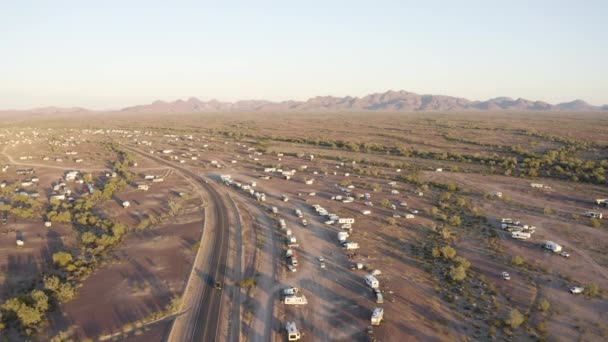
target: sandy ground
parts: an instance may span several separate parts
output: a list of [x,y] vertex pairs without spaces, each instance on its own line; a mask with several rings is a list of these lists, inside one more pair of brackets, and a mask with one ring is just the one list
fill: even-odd
[[[130,235],[122,246],[116,250],[117,261],[102,268],[86,280],[75,299],[62,306],[63,316],[62,325],[78,327],[78,335],[91,337],[110,333],[121,329],[126,323],[138,321],[153,312],[163,309],[174,295],[179,295],[194,258],[190,248],[198,239],[202,226],[201,215],[192,215],[180,219],[176,222],[169,222],[152,230]],[[101,303],[97,298],[104,298]]]

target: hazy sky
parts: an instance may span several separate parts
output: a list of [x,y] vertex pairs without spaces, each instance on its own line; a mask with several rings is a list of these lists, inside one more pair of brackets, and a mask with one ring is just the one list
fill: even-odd
[[581,98],[593,104],[608,104],[608,1],[561,1],[557,0],[499,1],[329,1],[150,1],[51,1],[1,0],[0,5],[0,108],[26,108],[42,106],[83,106],[93,108],[108,108],[195,96],[204,99],[234,100],[239,99],[305,99],[314,95],[358,96],[390,89],[482,99],[499,96],[507,96],[558,102]]

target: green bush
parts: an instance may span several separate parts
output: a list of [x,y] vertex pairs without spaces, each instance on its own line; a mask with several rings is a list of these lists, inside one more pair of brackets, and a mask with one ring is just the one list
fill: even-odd
[[239,286],[242,288],[251,288],[256,286],[256,282],[254,278],[245,278],[247,279],[243,279],[239,282]]
[[461,265],[455,267],[451,266],[449,273],[450,278],[455,281],[459,282],[464,280],[466,277],[466,272],[465,268]]
[[54,263],[62,267],[66,266],[72,262],[72,256],[70,253],[64,252],[57,252],[52,255],[52,259]]
[[523,264],[524,262],[523,258],[522,258],[519,256],[514,256],[511,261],[512,264],[516,266],[519,266]]
[[442,255],[445,259],[449,260],[453,259],[456,255],[456,251],[452,247],[448,246],[445,246],[440,249]]
[[525,317],[516,309],[512,309],[509,314],[509,316],[506,322],[511,328],[515,329],[519,327],[520,325],[524,323],[525,319]]

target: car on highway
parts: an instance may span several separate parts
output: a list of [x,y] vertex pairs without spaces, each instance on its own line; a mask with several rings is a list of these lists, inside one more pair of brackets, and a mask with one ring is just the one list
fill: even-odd
[[326,266],[324,262],[321,262],[320,264],[320,268],[324,268],[322,269],[326,268]]
[[579,286],[576,286],[569,289],[569,290],[571,294],[579,294],[583,292],[584,290],[584,288]]
[[570,254],[568,252],[564,251],[560,253],[561,256],[567,258],[571,257],[570,256]]
[[294,266],[290,264],[287,265],[287,266],[290,271],[293,272],[297,272],[297,268]]
[[318,259],[319,262],[324,262],[325,260],[323,256],[319,256]]
[[215,282],[214,287],[214,289],[218,290],[222,290],[222,284],[219,282]]
[[509,280],[511,279],[509,273],[507,272],[502,272],[502,278],[505,280]]

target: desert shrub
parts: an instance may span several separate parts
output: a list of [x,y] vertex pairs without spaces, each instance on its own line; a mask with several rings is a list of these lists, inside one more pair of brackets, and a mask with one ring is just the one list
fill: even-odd
[[194,253],[196,253],[200,247],[200,242],[197,242],[191,246],[190,250]]
[[72,256],[70,253],[64,252],[57,252],[52,255],[52,259],[54,263],[62,267],[66,266],[72,262]]
[[256,286],[256,282],[254,278],[245,278],[247,279],[243,279],[239,282],[239,286],[243,288],[251,288]]
[[516,266],[519,266],[523,264],[524,262],[523,258],[519,256],[514,256],[511,261],[512,264]]
[[519,327],[525,320],[525,318],[522,313],[521,313],[516,309],[512,309],[509,314],[509,315],[508,319],[504,322],[507,324],[512,328],[515,329]]
[[431,252],[433,257],[436,258],[440,257],[441,255],[441,254],[440,250],[436,247],[434,247]]
[[550,308],[550,304],[547,299],[543,298],[544,299],[541,299],[538,306],[538,310],[544,312],[545,312]]
[[466,269],[461,265],[455,266],[457,267],[451,266],[449,273],[449,277],[454,281],[458,281],[457,282],[463,281],[466,277]]
[[445,246],[440,249],[441,253],[444,258],[449,260],[453,259],[456,255],[456,253],[455,249],[449,246]]
[[451,217],[449,221],[449,224],[456,227],[461,225],[461,218],[457,215],[455,215]]
[[593,283],[592,283],[585,287],[585,288],[583,292],[586,297],[589,298],[593,298],[599,295],[600,292],[598,287],[597,284]]
[[390,217],[386,219],[386,223],[391,226],[395,226],[397,223],[396,219],[391,217]]
[[600,219],[595,218],[591,218],[590,221],[590,226],[594,228],[599,228],[601,226],[601,222]]
[[464,257],[460,256],[456,256],[454,259],[455,263],[456,263],[461,266],[464,267],[465,270],[469,269],[471,265],[470,261],[469,261]]

